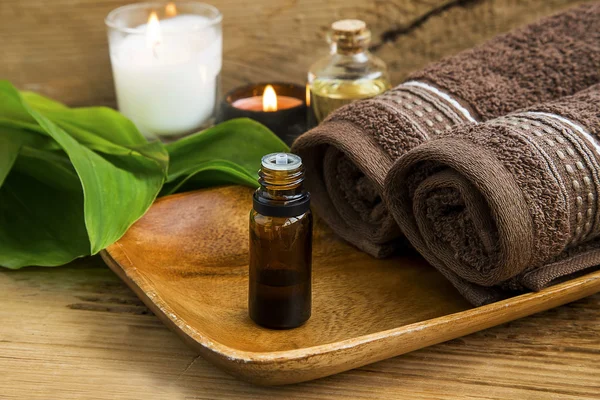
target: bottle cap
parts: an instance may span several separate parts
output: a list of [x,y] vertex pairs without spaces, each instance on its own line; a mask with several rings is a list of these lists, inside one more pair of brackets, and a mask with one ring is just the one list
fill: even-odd
[[275,164],[278,165],[287,165],[288,159],[287,154],[285,153],[280,153],[275,156]]
[[279,171],[288,171],[296,169],[302,166],[302,161],[300,157],[294,154],[290,153],[272,153],[262,157],[261,162],[262,167],[272,170]]
[[253,196],[253,209],[260,214],[267,216],[278,217],[296,217],[305,213],[310,210],[310,193],[307,192],[301,199],[292,201],[279,205],[274,205],[267,202],[255,192]]
[[[279,185],[279,190],[299,186],[303,180],[304,172],[301,158],[295,154],[289,153],[272,153],[262,157],[261,163],[262,165],[259,181],[262,186],[272,185],[271,188]],[[310,208],[310,193],[303,191],[302,197],[274,202],[259,195],[262,189],[258,189],[254,194],[253,199],[253,207],[255,211],[265,216],[282,217],[293,217],[301,215],[307,212]],[[276,176],[281,180],[275,184]]]

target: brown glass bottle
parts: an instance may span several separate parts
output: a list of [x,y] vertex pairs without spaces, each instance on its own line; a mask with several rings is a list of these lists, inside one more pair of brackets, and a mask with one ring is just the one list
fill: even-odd
[[249,313],[252,320],[262,326],[274,329],[286,329],[298,327],[308,320],[311,314],[311,273],[312,251],[312,215],[310,209],[310,194],[303,189],[304,170],[300,157],[286,153],[274,153],[263,157],[259,177],[260,188],[255,192],[253,200],[253,209],[250,214],[250,260],[249,283]]

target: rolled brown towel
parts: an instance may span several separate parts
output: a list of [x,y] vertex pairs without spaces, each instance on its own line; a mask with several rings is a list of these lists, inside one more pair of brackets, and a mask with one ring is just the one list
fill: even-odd
[[600,264],[600,98],[600,83],[575,95],[533,107],[476,125],[460,126],[414,149],[395,163],[385,182],[385,196],[392,214],[411,243],[426,259],[446,276],[468,300],[478,306],[527,290],[539,290],[570,275]]
[[571,9],[491,40],[481,46],[435,63],[410,77],[409,81],[376,98],[353,103],[338,110],[319,126],[303,135],[294,143],[292,150],[303,158],[306,169],[306,184],[311,193],[315,210],[341,237],[374,256],[381,257],[388,255],[399,245],[401,233],[381,198],[385,176],[394,161],[411,149],[457,124],[487,120],[527,106],[572,94],[600,81],[600,2]]

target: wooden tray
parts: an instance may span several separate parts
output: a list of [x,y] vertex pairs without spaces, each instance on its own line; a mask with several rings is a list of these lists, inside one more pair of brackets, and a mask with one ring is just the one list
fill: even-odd
[[251,190],[239,187],[223,187],[171,196],[158,200],[144,217],[133,226],[124,237],[103,252],[102,256],[111,269],[124,280],[159,318],[204,357],[226,371],[242,379],[259,384],[287,384],[309,380],[341,372],[464,335],[582,298],[600,290],[600,271],[536,292],[478,308],[472,308],[439,273],[415,255],[386,260],[376,260],[337,239],[331,231],[317,222],[314,235],[313,315],[303,327],[286,331],[267,330],[257,326],[247,316],[248,216],[251,205]]

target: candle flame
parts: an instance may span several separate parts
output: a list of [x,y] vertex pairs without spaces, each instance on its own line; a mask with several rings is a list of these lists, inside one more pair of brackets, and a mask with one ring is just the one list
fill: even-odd
[[267,85],[263,93],[262,104],[263,102],[263,112],[270,112],[277,111],[278,107],[277,100],[277,96],[275,91],[272,85]]
[[310,107],[311,103],[310,101],[311,99],[311,94],[310,87],[307,83],[306,88],[306,97],[305,99],[306,105]]
[[156,46],[160,44],[162,40],[161,35],[160,24],[158,18],[157,13],[153,11],[150,15],[148,21],[146,28],[146,41],[147,47],[154,50]]
[[177,10],[176,6],[173,2],[169,2],[166,6],[165,8],[165,12],[166,16],[171,17],[173,17],[177,15]]

